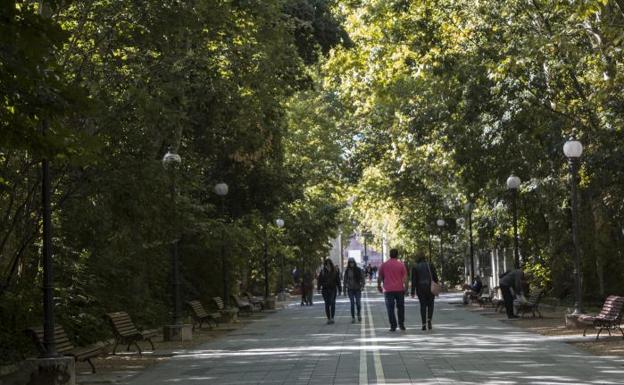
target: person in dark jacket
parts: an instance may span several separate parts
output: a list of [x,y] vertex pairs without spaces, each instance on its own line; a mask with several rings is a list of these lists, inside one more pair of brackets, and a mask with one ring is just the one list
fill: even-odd
[[350,308],[352,319],[352,323],[356,323],[355,312],[355,308],[357,308],[357,318],[358,322],[361,322],[361,294],[366,282],[365,273],[358,267],[354,258],[350,257],[348,260],[347,268],[344,272],[344,278],[343,287],[350,300]]
[[508,319],[520,318],[514,313],[513,301],[515,296],[519,297],[524,295],[525,278],[523,270],[519,269],[515,269],[503,275],[499,281],[499,285],[503,298]]
[[427,262],[424,252],[417,252],[417,264],[412,268],[411,275],[411,297],[418,296],[422,323],[422,330],[432,329],[432,319],[434,307],[434,301],[435,297],[431,291],[431,278],[434,282],[439,283],[437,273],[434,266]]
[[334,265],[330,259],[325,259],[323,267],[319,275],[317,288],[320,293],[321,291],[325,304],[325,311],[327,318],[327,324],[333,324],[334,321],[336,298],[338,292],[341,292],[340,272]]
[[463,287],[464,291],[463,298],[463,303],[468,305],[470,297],[478,296],[480,294],[483,287],[482,281],[480,277],[476,276],[472,284],[471,285],[465,284]]
[[302,286],[302,303],[307,306],[313,306],[313,291],[314,289],[313,276],[311,272],[306,270],[303,274],[302,283],[301,288]]

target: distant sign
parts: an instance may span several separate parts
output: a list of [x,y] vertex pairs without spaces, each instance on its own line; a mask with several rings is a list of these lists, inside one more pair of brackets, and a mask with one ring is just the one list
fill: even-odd
[[354,258],[357,264],[361,264],[362,262],[362,255],[361,250],[348,250],[348,258]]

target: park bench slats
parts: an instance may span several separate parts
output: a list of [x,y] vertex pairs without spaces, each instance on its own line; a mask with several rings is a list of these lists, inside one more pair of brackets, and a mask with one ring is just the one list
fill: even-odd
[[249,314],[253,312],[254,308],[252,304],[248,301],[246,301],[235,295],[231,295],[231,297],[234,301],[239,310]]
[[220,313],[208,313],[203,306],[200,301],[196,300],[192,301],[185,302],[191,311],[191,315],[193,320],[193,330],[195,330],[195,325],[198,324],[200,329],[201,329],[203,322],[207,321],[210,327],[213,322],[215,326],[219,326],[217,321],[220,317]]
[[139,354],[143,354],[137,342],[144,341],[149,342],[154,351],[154,345],[151,338],[157,335],[158,331],[154,330],[140,331],[136,328],[129,315],[125,312],[115,312],[113,313],[107,313],[107,318],[109,319],[115,339],[115,344],[113,350],[113,354],[115,354],[118,344],[127,344],[127,352],[133,344],[137,347]]
[[583,336],[586,336],[586,332],[589,327],[599,328],[596,337],[597,341],[601,332],[606,329],[611,336],[611,329],[619,329],[624,339],[624,330],[621,329],[622,312],[624,305],[624,297],[612,295],[607,297],[599,314],[595,316],[587,315],[581,315],[578,319],[580,322],[586,325],[583,332]]
[[255,307],[261,311],[264,310],[264,300],[261,298],[255,296],[248,292],[244,293],[250,303]]
[[231,319],[238,314],[238,308],[226,308],[224,307],[224,303],[221,297],[213,297],[212,300],[221,316],[222,319]]
[[521,316],[528,312],[532,313],[533,317],[536,317],[536,311],[540,318],[542,318],[542,315],[539,309],[539,306],[545,289],[539,288],[532,290],[530,297],[526,303],[519,303],[517,307],[518,315]]
[[[96,371],[95,366],[90,359],[101,354],[107,344],[101,342],[83,347],[74,347],[74,346],[69,339],[62,326],[56,324],[55,329],[54,338],[56,351],[61,354],[67,356],[72,356],[77,361],[86,361],[90,366],[94,374]],[[30,336],[37,347],[40,354],[45,353],[44,336],[44,327],[31,327],[26,330],[26,333]]]

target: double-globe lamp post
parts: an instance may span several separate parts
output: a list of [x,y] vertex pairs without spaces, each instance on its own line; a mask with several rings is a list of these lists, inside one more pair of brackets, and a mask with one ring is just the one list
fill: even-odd
[[229,190],[227,183],[222,182],[215,185],[213,192],[221,198],[221,214],[223,222],[222,224],[221,243],[220,249],[222,269],[222,273],[223,295],[224,306],[227,308],[229,305],[228,278],[228,272],[227,259],[225,253],[225,221],[226,223],[225,214],[225,196],[228,194]]
[[563,145],[563,152],[568,159],[570,175],[571,195],[572,232],[573,248],[575,268],[575,297],[574,310],[573,314],[579,315],[583,312],[582,306],[580,260],[580,254],[577,230],[578,207],[577,194],[578,172],[578,163],[583,151],[583,147],[581,143],[573,138],[571,138]]
[[511,191],[512,197],[512,213],[513,217],[514,239],[514,266],[516,269],[520,268],[519,241],[518,233],[517,212],[517,196],[521,181],[519,177],[513,174],[508,177],[506,182],[507,188]]
[[443,228],[446,224],[445,220],[443,219],[437,219],[436,223],[439,229],[440,250],[440,274],[442,278],[443,276],[444,265],[443,246]]
[[162,160],[163,166],[170,176],[171,182],[171,194],[172,214],[171,219],[173,226],[174,235],[171,244],[172,277],[173,283],[173,300],[174,306],[172,318],[172,325],[178,326],[182,323],[181,308],[180,283],[178,248],[179,239],[176,200],[176,174],[181,163],[181,157],[177,154],[173,148],[169,148]]

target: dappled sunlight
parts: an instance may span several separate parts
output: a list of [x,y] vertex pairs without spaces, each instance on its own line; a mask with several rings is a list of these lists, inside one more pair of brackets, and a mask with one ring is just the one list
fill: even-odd
[[[306,385],[311,378],[327,379],[327,384],[462,384],[521,385],[616,384],[624,374],[623,361],[608,361],[601,357],[588,356],[550,337],[537,335],[447,304],[443,301],[437,302],[433,330],[423,331],[411,324],[419,320],[418,305],[411,301],[406,308],[407,332],[389,332],[382,295],[369,292],[365,301],[365,311],[363,323],[351,324],[347,301],[338,301],[335,325],[326,325],[322,306],[289,308],[228,334],[226,339],[181,352],[171,359],[169,370],[176,370],[180,375],[159,383],[184,383],[183,378],[189,383],[251,384],[272,383],[291,384],[291,380],[302,377]],[[155,376],[153,381],[137,382],[137,385],[152,385],[161,377]]]

